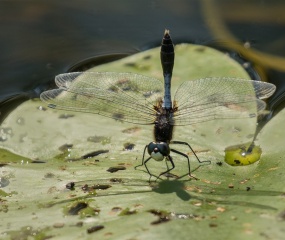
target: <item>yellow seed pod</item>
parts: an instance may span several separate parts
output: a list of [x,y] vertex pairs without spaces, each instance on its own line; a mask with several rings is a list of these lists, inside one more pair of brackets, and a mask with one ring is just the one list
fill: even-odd
[[245,144],[241,145],[238,145],[229,147],[225,149],[225,162],[230,165],[233,166],[243,166],[252,164],[258,161],[260,158],[262,151],[260,147],[258,146],[252,146],[252,150],[248,152],[248,150],[251,145],[252,144]]

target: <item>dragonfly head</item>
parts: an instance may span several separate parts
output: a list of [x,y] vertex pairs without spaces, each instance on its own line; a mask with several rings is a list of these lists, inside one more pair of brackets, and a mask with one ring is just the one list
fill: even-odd
[[162,161],[164,158],[165,157],[169,155],[170,151],[169,145],[167,143],[163,142],[150,142],[147,148],[149,154],[154,160],[158,161]]

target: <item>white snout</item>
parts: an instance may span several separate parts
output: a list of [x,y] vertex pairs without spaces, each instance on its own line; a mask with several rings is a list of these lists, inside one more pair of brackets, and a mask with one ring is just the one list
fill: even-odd
[[157,161],[161,161],[165,158],[164,157],[160,152],[152,152],[151,155],[152,158]]

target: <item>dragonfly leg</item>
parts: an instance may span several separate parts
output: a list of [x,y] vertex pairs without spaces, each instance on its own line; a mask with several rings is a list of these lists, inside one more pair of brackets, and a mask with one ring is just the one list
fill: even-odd
[[152,176],[156,177],[156,181],[159,177],[158,175],[158,177],[150,173],[150,172],[146,164],[146,163],[152,158],[150,157],[146,159],[143,163],[150,177],[149,178],[149,183],[150,181]]
[[174,149],[170,149],[171,151],[178,154],[183,156],[187,159],[188,163],[188,176],[197,180],[199,180],[197,178],[191,175],[190,166],[190,161],[188,155],[185,154],[179,151]]
[[169,167],[167,162],[170,161],[168,157],[166,157],[165,161],[167,169],[168,171],[169,169]]
[[171,156],[170,155],[165,158],[167,158],[166,161],[169,160],[172,166],[171,167],[170,169],[167,163],[166,164],[167,166],[167,170],[163,172],[158,176],[156,180],[161,176],[169,172],[175,168],[175,165]]
[[148,145],[146,145],[144,149],[142,160],[141,164],[138,165],[133,168],[135,169],[140,166],[143,166],[144,164],[145,153]]
[[[201,161],[196,154],[192,148],[187,142],[177,141],[172,141],[169,143],[174,144],[176,144],[187,145],[190,149],[196,158],[199,163],[204,163],[206,162],[210,164],[212,162],[209,160]],[[187,157],[188,159],[188,156]]]

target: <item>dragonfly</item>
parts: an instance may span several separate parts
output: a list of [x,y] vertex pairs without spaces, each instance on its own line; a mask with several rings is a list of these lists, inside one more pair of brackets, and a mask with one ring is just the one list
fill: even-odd
[[[149,176],[159,178],[163,175],[167,175],[175,166],[172,154],[178,154],[187,160],[189,177],[193,177],[191,173],[190,160],[187,154],[172,147],[176,145],[183,145],[189,148],[199,163],[210,162],[209,160],[201,161],[189,143],[185,141],[172,140],[175,126],[187,126],[220,119],[256,118],[258,113],[266,108],[266,103],[262,100],[271,96],[276,89],[275,85],[265,82],[225,77],[207,78],[185,81],[176,90],[173,101],[171,94],[171,82],[175,56],[174,47],[169,31],[165,31],[162,41],[160,55],[164,82],[152,77],[132,73],[112,72],[75,72],[60,74],[55,77],[55,82],[58,88],[43,92],[40,96],[41,100],[47,103],[50,108],[57,109],[97,114],[125,122],[144,125],[154,125],[153,132],[154,140],[144,147],[141,164],[135,167],[144,166]],[[158,161],[166,160],[167,170],[156,176],[150,172],[147,164],[151,159]],[[169,168],[167,161],[171,164]]]

